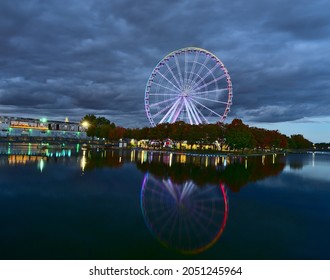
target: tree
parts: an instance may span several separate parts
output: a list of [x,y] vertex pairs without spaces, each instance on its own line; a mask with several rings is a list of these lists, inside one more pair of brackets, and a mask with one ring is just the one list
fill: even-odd
[[93,138],[95,137],[102,138],[108,138],[109,132],[112,129],[116,127],[114,123],[112,123],[107,119],[104,117],[97,117],[93,114],[89,114],[84,116],[81,122],[83,123],[86,122],[87,128],[87,135]]
[[251,131],[247,125],[243,124],[242,120],[238,119],[234,119],[231,124],[228,125],[226,129],[225,135],[226,141],[229,146],[233,148],[240,148],[243,150],[246,148],[251,148],[255,146],[255,140]]
[[109,140],[114,140],[118,141],[118,140],[123,138],[125,134],[126,129],[122,127],[117,126],[117,127],[112,128],[109,130],[108,137]]
[[313,145],[313,143],[306,139],[300,134],[296,134],[298,135],[291,135],[291,136],[289,140],[289,147],[295,149],[307,149],[312,147]]

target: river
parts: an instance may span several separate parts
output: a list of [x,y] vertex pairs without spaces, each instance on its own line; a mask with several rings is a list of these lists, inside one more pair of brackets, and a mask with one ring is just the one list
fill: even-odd
[[78,145],[70,146],[60,145],[55,147],[32,144],[10,144],[0,145],[0,259],[7,259],[302,259],[330,259],[330,153],[321,153],[255,156],[246,157],[232,156],[188,155],[179,153],[133,150],[84,150]]

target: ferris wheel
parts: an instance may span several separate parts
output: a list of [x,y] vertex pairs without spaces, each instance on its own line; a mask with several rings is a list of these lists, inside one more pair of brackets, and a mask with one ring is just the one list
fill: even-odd
[[215,55],[204,49],[192,47],[188,47],[174,51],[167,55],[156,65],[149,78],[146,86],[145,95],[145,108],[147,116],[152,126],[163,123],[173,123],[177,121],[183,121],[190,124],[197,124],[223,122],[226,118],[232,104],[232,98],[233,96],[231,79],[227,70],[224,65]]
[[226,224],[228,213],[228,201],[224,185],[216,186],[210,185],[199,187],[191,181],[187,181],[182,184],[178,184],[169,179],[158,179],[147,172],[144,178],[141,191],[141,205],[142,211],[146,224],[151,232],[162,244],[183,253],[192,254],[200,253],[214,245],[223,233]]

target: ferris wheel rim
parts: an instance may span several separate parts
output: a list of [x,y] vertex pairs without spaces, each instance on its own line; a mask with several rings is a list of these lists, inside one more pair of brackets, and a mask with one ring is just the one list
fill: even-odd
[[[199,70],[200,72],[204,66],[209,71],[203,78],[196,74],[194,69],[190,72],[188,78],[185,76],[184,82],[189,82],[191,87],[195,86],[194,91],[198,90],[208,86],[209,84],[216,83],[221,79],[226,78],[226,87],[221,89],[215,89],[218,91],[227,91],[227,102],[218,102],[226,105],[222,113],[216,113],[204,105],[205,109],[209,110],[209,113],[218,116],[220,122],[224,122],[230,110],[232,103],[233,94],[231,78],[227,69],[219,58],[209,51],[202,48],[194,47],[186,47],[171,52],[162,58],[157,64],[150,75],[145,90],[145,110],[150,123],[153,126],[157,126],[150,108],[154,105],[150,103],[150,96],[155,96],[157,93],[150,92],[151,87],[154,85],[162,87],[171,92],[171,94],[165,93],[168,95],[178,95],[178,91],[183,89],[179,87],[183,80],[182,73],[177,60],[177,56],[183,54],[185,55],[185,68],[187,63],[186,58],[187,54],[195,53],[195,56],[192,68],[201,63],[196,63],[197,56],[202,54],[206,56],[206,58]],[[194,96],[190,101],[190,104],[182,104],[185,102],[181,100],[181,107],[186,106],[188,112],[190,109],[190,115],[194,116],[194,122],[190,117],[190,124],[199,124],[204,122],[208,123],[207,119],[196,109],[196,105],[202,106],[199,101],[204,98]],[[176,77],[173,73],[167,62],[174,58],[178,71],[179,77]],[[156,83],[154,79],[158,74],[170,84],[171,88]],[[174,80],[172,82],[162,74],[159,69],[166,65],[168,69],[166,73],[170,72]],[[223,73],[221,77],[215,78],[211,70],[217,67],[220,68]],[[210,74],[212,74],[214,79],[210,82],[204,85],[200,85],[205,77]],[[205,62],[210,59],[214,61],[214,67],[211,69],[207,68]],[[193,83],[195,82],[197,75],[200,79],[194,86]],[[206,101],[213,102],[217,102],[216,100],[206,99]],[[204,117],[204,120],[198,119],[198,115]],[[166,123],[164,117],[159,123]],[[196,75],[192,81],[191,79],[192,75]],[[172,103],[172,106],[178,106],[180,105]],[[183,75],[187,75],[186,70]],[[164,100],[164,104],[169,100]],[[166,94],[158,94],[163,96]],[[211,91],[205,91],[209,93]]]
[[[208,249],[214,245],[219,239],[223,233],[225,229],[228,217],[229,205],[226,190],[224,184],[220,182],[218,186],[212,186],[213,190],[219,190],[222,197],[214,198],[213,196],[213,201],[217,200],[217,207],[223,211],[222,219],[219,224],[215,227],[216,231],[212,233],[212,237],[205,240],[199,244],[194,244],[192,248],[177,246],[172,248],[175,249],[182,253],[189,254],[197,254],[202,252]],[[156,209],[150,209],[150,214],[147,205],[146,196],[148,182],[151,178],[154,182],[157,179],[147,172],[144,176],[140,196],[140,205],[145,224],[153,236],[162,244],[166,247],[172,247],[170,243],[168,237],[162,235],[162,229],[159,229],[154,225],[153,220],[150,216],[151,212]],[[166,200],[160,200],[162,206],[164,206]],[[164,183],[164,179],[163,182],[157,186],[161,188]],[[154,192],[154,191],[148,193],[154,193],[161,194],[161,192]],[[203,211],[208,210],[205,206],[202,209]],[[175,194],[169,192],[170,197]],[[166,224],[165,219],[162,224],[162,225]],[[187,196],[191,195],[188,190]],[[212,207],[214,207],[215,203],[212,203]],[[164,212],[165,208],[161,207]],[[221,202],[218,201],[221,199]],[[201,218],[201,215],[198,216]],[[205,196],[204,199],[205,202]]]

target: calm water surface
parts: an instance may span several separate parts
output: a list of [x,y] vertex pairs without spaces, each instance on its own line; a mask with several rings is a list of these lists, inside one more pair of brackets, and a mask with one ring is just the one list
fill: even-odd
[[325,153],[244,157],[200,156],[169,153],[124,150],[82,151],[80,146],[41,147],[35,144],[1,144],[0,152],[0,259],[330,259],[330,153]]

